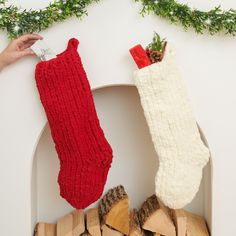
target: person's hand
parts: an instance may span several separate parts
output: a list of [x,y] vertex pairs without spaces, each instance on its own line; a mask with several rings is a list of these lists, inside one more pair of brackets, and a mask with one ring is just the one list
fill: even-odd
[[42,39],[43,37],[39,35],[35,34],[27,34],[22,36],[21,36],[18,38],[10,42],[10,43],[0,54],[0,70],[1,70],[8,65],[13,63],[22,58],[26,56],[31,56],[35,55],[33,51],[30,48],[36,41]]

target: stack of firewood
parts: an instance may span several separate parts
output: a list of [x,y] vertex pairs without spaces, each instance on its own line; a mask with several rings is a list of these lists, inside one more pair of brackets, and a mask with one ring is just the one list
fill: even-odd
[[134,209],[130,211],[129,208],[129,201],[128,196],[123,186],[119,186],[109,190],[105,196],[100,201],[98,208],[89,209],[85,214],[83,210],[77,210],[65,216],[57,221],[57,224],[38,223],[35,229],[35,236],[123,236],[127,235],[134,236],[203,236],[210,236],[204,219],[201,217],[183,210],[172,210],[164,206],[155,195],[151,196],[144,202],[139,210]]

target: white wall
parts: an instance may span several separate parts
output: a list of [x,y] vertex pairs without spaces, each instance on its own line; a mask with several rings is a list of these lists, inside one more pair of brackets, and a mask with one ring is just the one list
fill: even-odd
[[[208,139],[213,156],[213,236],[236,235],[236,227],[234,220],[236,216],[234,202],[236,195],[235,185],[236,179],[234,172],[235,165],[236,115],[235,109],[236,105],[235,59],[236,47],[235,38],[222,35],[215,36],[203,35],[197,35],[191,31],[186,33],[182,29],[154,16],[147,16],[143,19],[138,13],[139,5],[133,1],[123,0],[103,0],[99,4],[89,7],[89,16],[80,21],[74,18],[61,23],[42,33],[55,52],[59,52],[65,48],[67,40],[71,37],[77,37],[81,42],[79,49],[93,88],[111,84],[132,84],[132,74],[135,66],[128,53],[128,49],[137,43],[148,44],[155,30],[175,44],[177,51],[177,60],[189,90],[196,116]],[[31,207],[30,203],[31,195],[31,172],[35,146],[40,133],[46,121],[37,93],[34,82],[34,68],[37,60],[28,58],[8,68],[0,74],[0,158],[1,162],[0,171],[1,194],[0,213],[0,223],[2,235],[14,234],[30,236],[31,232]],[[220,4],[225,8],[231,7],[236,8],[236,2],[232,0],[220,0],[204,1],[190,0],[190,5],[204,9],[208,9]],[[30,8],[32,3],[36,7],[45,6],[49,1],[11,0],[15,3],[19,3],[23,6]],[[7,44],[6,33],[1,33],[0,38],[1,43],[0,48],[3,49]]]
[[[122,184],[125,188],[129,196],[130,204],[130,209],[134,208],[139,209],[144,200],[155,192],[155,184],[154,180],[158,167],[158,158],[155,151],[141,105],[138,93],[134,86],[114,86],[95,90],[94,95],[96,108],[100,121],[102,127],[113,149],[113,160],[105,187],[104,192],[111,188]],[[37,186],[36,191],[36,198],[33,199],[33,205],[37,205],[36,214],[36,221],[53,223],[59,218],[71,211],[72,207],[63,199],[59,195],[59,187],[57,183],[57,178],[59,170],[59,162],[51,136],[48,124],[45,130],[41,137],[36,151],[35,160],[36,164],[34,186]],[[204,178],[201,185],[200,190],[192,202],[186,208],[192,212],[204,216],[205,212],[204,185],[206,182],[206,178]],[[93,207],[97,206],[98,201],[88,207]]]

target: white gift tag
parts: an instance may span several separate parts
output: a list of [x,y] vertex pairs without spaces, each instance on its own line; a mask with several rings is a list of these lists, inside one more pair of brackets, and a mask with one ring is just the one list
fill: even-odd
[[45,61],[55,58],[56,58],[56,54],[54,54],[54,53],[44,41],[45,40],[37,40],[31,47],[31,48],[34,52],[40,59],[40,60]]

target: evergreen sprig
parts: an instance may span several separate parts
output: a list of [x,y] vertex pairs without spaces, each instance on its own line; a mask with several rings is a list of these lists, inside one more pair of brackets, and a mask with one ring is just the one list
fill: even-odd
[[[46,7],[38,10],[25,10],[13,5],[7,6],[6,5],[7,0],[0,0],[0,29],[8,31],[9,38],[15,38],[25,33],[39,32],[48,28],[56,22],[62,21],[72,16],[75,16],[81,18],[87,14],[86,7],[92,3],[100,1],[98,0],[55,0]],[[186,30],[189,28],[194,28],[197,33],[201,33],[208,31],[212,34],[223,32],[234,36],[236,33],[236,10],[232,9],[225,11],[218,7],[206,12],[195,9],[191,9],[188,5],[179,3],[174,0],[134,0],[137,2],[141,2],[143,5],[141,12],[142,15],[149,13],[153,13],[159,16],[170,20],[171,23],[180,23]]]
[[152,42],[146,47],[152,50],[153,51],[155,51],[162,52],[165,41],[165,37],[163,40],[157,32],[154,32],[154,37],[153,35]]

